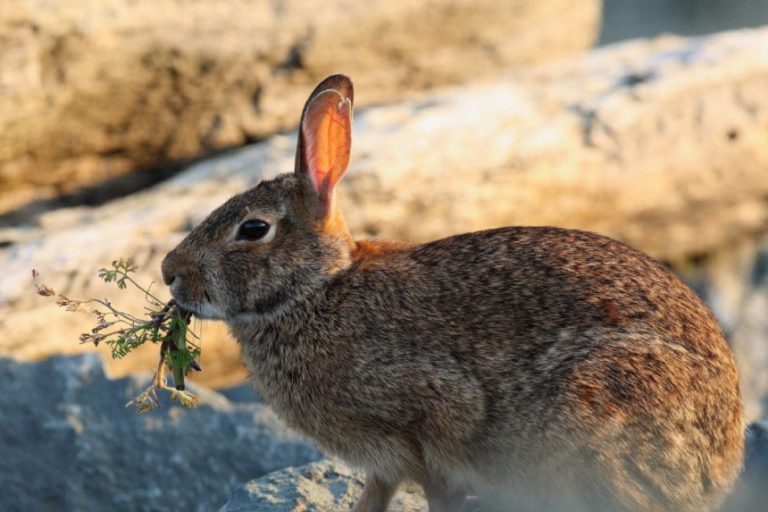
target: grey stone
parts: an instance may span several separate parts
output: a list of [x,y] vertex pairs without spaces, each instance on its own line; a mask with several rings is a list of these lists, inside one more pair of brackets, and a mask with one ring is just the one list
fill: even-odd
[[[337,512],[351,510],[362,490],[363,482],[362,475],[337,461],[325,460],[300,467],[281,470],[239,486],[219,512]],[[401,488],[388,509],[388,512],[427,512],[426,502],[420,490],[413,485]]]
[[195,409],[185,409],[165,401],[154,413],[139,415],[123,406],[147,384],[148,377],[111,380],[106,378],[98,357],[92,355],[77,357],[54,357],[42,362],[26,364],[0,358],[0,510],[46,511],[165,510],[208,511],[219,507],[237,483],[290,465],[299,465],[321,457],[312,445],[287,432],[269,408],[257,403],[232,404],[222,396],[202,388],[192,388],[202,398],[202,405]]
[[235,403],[260,401],[260,397],[258,393],[250,383],[247,383],[216,390],[217,392],[225,397],[230,401]]

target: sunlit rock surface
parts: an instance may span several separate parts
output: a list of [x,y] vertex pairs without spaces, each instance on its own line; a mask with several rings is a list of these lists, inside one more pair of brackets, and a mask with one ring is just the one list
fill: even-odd
[[64,2],[33,0],[0,0],[0,213],[35,199],[75,189],[137,168],[153,168],[180,159],[200,156],[220,148],[236,146],[296,126],[299,109],[314,84],[327,74],[343,71],[353,76],[360,87],[359,105],[401,98],[412,92],[441,85],[496,77],[521,64],[537,63],[581,52],[596,40],[600,14],[600,0],[390,0],[383,2],[287,0],[110,0],[71,0]]

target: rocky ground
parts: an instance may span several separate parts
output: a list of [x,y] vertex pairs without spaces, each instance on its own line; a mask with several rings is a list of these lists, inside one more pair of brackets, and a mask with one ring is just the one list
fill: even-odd
[[[247,386],[219,393],[198,387],[193,388],[203,403],[198,409],[185,409],[164,400],[159,410],[139,416],[123,405],[147,384],[148,376],[107,380],[99,359],[92,355],[67,357],[54,357],[40,363],[22,363],[0,358],[0,508],[5,511],[120,510],[150,511],[163,510],[242,512],[333,512],[349,509],[362,488],[362,475],[335,461],[321,460],[321,454],[311,445],[288,432]],[[748,456],[743,477],[725,510],[729,512],[755,512],[768,498],[768,422],[752,424],[748,432]],[[418,487],[402,487],[391,507],[391,512],[426,512],[426,505]]]
[[270,409],[256,402],[252,393],[250,402],[232,402],[223,395],[201,388],[192,388],[203,399],[200,409],[188,410],[164,401],[161,409],[151,414],[139,415],[123,406],[147,386],[149,376],[110,380],[105,377],[99,357],[93,355],[76,357],[54,357],[36,364],[22,364],[0,358],[0,509],[26,511],[182,510],[209,511],[222,505],[231,491],[241,482],[288,466],[299,465],[319,459],[320,455],[314,447],[287,432]]

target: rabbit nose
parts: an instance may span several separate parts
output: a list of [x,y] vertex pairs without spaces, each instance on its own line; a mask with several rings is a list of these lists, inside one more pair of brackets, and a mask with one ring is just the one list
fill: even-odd
[[176,279],[176,274],[175,269],[173,263],[172,253],[169,253],[163,261],[161,265],[161,271],[164,283],[169,287]]

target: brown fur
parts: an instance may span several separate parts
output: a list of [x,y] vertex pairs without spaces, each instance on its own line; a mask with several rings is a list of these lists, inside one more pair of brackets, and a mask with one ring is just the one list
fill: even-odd
[[[288,424],[316,441],[324,449],[367,471],[369,478],[356,512],[383,511],[400,481],[412,478],[424,486],[431,511],[458,510],[467,491],[507,510],[649,510],[702,511],[716,508],[737,476],[743,451],[743,421],[734,359],[711,313],[685,285],[652,259],[618,242],[590,233],[546,227],[505,228],[461,235],[421,245],[352,240],[332,197],[324,205],[305,167],[232,198],[195,229],[163,262],[163,272],[178,302],[200,315],[226,320],[242,346],[243,356],[263,397]],[[278,228],[270,243],[236,241],[231,236],[245,217],[271,219]],[[297,156],[298,166],[310,160]]]

